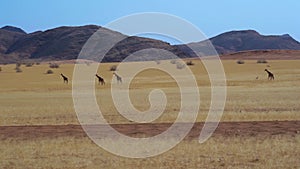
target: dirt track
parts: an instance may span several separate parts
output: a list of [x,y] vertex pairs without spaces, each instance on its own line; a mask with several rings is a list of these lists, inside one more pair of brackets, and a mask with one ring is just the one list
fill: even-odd
[[[214,132],[214,136],[255,136],[259,135],[263,136],[282,135],[293,135],[300,134],[300,121],[267,121],[265,122],[225,122],[219,123],[218,129]],[[51,138],[56,137],[70,136],[75,137],[87,137],[80,125],[42,125],[40,126],[0,126],[0,138],[3,139],[8,138],[21,137],[25,139],[33,139],[39,137]],[[112,127],[121,132],[125,134],[130,136],[137,137],[140,135],[147,136],[151,136],[156,135],[166,130],[171,124],[167,123],[161,123],[157,124],[113,124]],[[198,139],[200,131],[203,126],[203,123],[196,123],[192,129],[185,139]]]

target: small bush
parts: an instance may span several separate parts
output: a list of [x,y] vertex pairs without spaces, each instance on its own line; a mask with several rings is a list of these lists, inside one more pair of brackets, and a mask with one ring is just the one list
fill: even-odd
[[263,64],[268,63],[267,60],[263,59],[259,59],[261,60],[257,60],[257,63],[259,63]]
[[243,64],[246,63],[242,60],[239,60],[235,63],[239,64]]
[[59,64],[55,63],[50,63],[49,66],[51,68],[59,68]]
[[39,65],[40,65],[40,62],[37,62],[34,64]]
[[16,71],[18,67],[19,68],[21,65],[21,63],[16,63],[16,67],[15,69]]
[[27,67],[31,67],[35,64],[33,63],[26,63],[25,66]]
[[21,73],[22,71],[20,67],[17,67],[16,69],[16,73]]
[[2,69],[0,66],[0,71],[1,73]]
[[176,64],[178,62],[175,60],[170,60],[171,65],[172,64]]
[[187,60],[186,65],[191,66],[195,65],[194,64],[192,61],[188,61]]
[[52,74],[55,73],[51,70],[47,70],[46,74]]
[[116,71],[117,69],[117,65],[114,65],[110,67],[110,71]]
[[159,60],[155,60],[156,65],[157,64],[160,64],[162,62]]
[[178,62],[176,64],[176,68],[178,69],[182,69],[186,67],[186,64]]

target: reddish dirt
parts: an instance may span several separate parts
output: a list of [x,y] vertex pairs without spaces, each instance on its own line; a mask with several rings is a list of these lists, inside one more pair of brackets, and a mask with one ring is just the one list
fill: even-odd
[[[300,133],[300,121],[266,121],[262,122],[223,122],[219,123],[218,127],[212,136],[264,136],[283,135],[287,135],[294,136]],[[75,137],[87,137],[87,136],[80,125],[42,125],[38,126],[0,126],[0,139],[20,137],[24,139],[33,139],[38,137],[49,138],[55,138],[68,136]],[[164,131],[172,125],[168,123],[161,123],[157,124],[113,124],[112,127],[121,132],[125,134],[133,137],[146,136],[151,136],[156,135]],[[198,139],[201,130],[203,126],[203,123],[195,123],[192,129],[185,139],[189,140],[194,139]],[[180,130],[180,126],[178,129]]]

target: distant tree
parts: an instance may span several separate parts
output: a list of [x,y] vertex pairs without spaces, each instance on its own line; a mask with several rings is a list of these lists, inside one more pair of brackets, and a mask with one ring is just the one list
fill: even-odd
[[178,69],[182,69],[186,67],[186,64],[184,63],[177,62],[176,65],[177,70]]
[[246,63],[242,60],[239,60],[235,63],[239,64],[243,64]]
[[263,59],[259,59],[261,60],[257,60],[257,63],[259,63],[263,64],[268,63],[267,60]]
[[22,71],[20,67],[17,67],[16,69],[16,73],[21,73]]
[[59,64],[55,63],[49,63],[49,67],[52,68],[59,68]]
[[90,66],[91,62],[86,61],[85,64],[88,66]]
[[47,70],[46,74],[52,74],[55,73],[51,70]]
[[15,71],[16,70],[19,68],[20,68],[21,64],[22,63],[16,63]]
[[25,66],[27,67],[31,67],[35,64],[33,63],[26,63]]
[[159,60],[155,60],[156,65],[157,64],[160,64],[162,62]]
[[110,71],[116,71],[117,69],[117,65],[114,65],[110,67]]
[[188,62],[187,60],[186,65],[191,66],[195,65],[194,64],[191,60],[189,61]]
[[170,60],[171,65],[172,64],[176,64],[177,62],[177,61],[173,59],[174,60]]

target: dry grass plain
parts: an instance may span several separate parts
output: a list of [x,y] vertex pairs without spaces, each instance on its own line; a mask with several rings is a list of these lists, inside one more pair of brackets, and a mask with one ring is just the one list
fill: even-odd
[[[299,168],[300,146],[300,139],[299,130],[295,130],[292,134],[283,132],[266,135],[262,133],[256,133],[252,134],[245,134],[229,135],[225,133],[215,135],[203,144],[199,144],[196,139],[185,140],[171,150],[159,156],[145,159],[131,159],[115,156],[98,147],[85,136],[74,136],[67,131],[61,135],[50,134],[41,136],[18,134],[0,134],[0,168]],[[227,100],[221,122],[264,121],[300,121],[300,60],[268,60],[268,64],[257,64],[255,60],[245,60],[245,64],[237,64],[235,60],[222,60],[227,78]],[[0,82],[0,125],[4,131],[5,126],[31,126],[42,125],[79,125],[73,106],[71,84],[64,85],[59,74],[64,73],[71,81],[74,64],[61,64],[59,69],[53,69],[54,74],[44,74],[49,68],[47,63],[30,67],[21,66],[23,73],[15,73],[15,65],[1,65]],[[149,109],[148,97],[149,91],[155,88],[160,88],[165,92],[168,99],[168,103],[164,113],[152,123],[172,123],[178,115],[180,97],[178,88],[174,80],[168,74],[155,70],[148,70],[138,74],[130,86],[130,96],[133,103],[138,110],[145,110]],[[107,81],[105,86],[95,85],[96,96],[99,106],[107,121],[114,124],[129,124],[133,123],[119,115],[112,103],[110,92],[110,85],[113,73],[108,69],[117,63],[100,64],[98,72]],[[196,122],[203,122],[206,118],[210,103],[210,85],[207,73],[200,61],[194,61],[195,65],[189,67],[196,77],[201,97],[201,105]],[[275,81],[267,81],[267,74],[263,71],[266,67],[275,74]],[[167,61],[162,61],[161,64],[176,66]],[[122,146],[122,142],[113,139],[117,146]],[[28,133],[40,132],[38,130],[32,130]],[[131,66],[139,63],[127,63]],[[276,132],[276,126],[271,126]],[[229,127],[228,131],[235,129]],[[163,139],[161,144],[166,144]],[[142,64],[154,64],[151,62]],[[97,64],[91,64],[90,68]],[[295,125],[299,128],[299,123]]]

